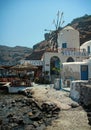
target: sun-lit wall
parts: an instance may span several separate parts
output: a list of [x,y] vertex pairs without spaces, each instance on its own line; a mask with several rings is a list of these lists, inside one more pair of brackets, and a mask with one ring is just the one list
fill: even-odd
[[79,32],[70,26],[68,26],[66,27],[59,32],[58,37],[58,46],[60,49],[64,48],[62,49],[69,48],[74,48],[79,49],[80,44],[79,41]]
[[81,66],[84,65],[88,65],[88,63],[86,62],[72,62],[66,63],[67,62],[63,63],[63,70],[62,75],[63,79],[69,79],[73,78],[73,80],[81,80]]

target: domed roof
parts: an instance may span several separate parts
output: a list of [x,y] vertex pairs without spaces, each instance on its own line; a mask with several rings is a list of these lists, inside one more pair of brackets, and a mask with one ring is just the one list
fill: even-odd
[[91,45],[91,40],[90,40],[86,42],[81,45],[81,47],[89,45]]
[[70,26],[67,26],[62,29],[64,30],[76,30],[74,28]]

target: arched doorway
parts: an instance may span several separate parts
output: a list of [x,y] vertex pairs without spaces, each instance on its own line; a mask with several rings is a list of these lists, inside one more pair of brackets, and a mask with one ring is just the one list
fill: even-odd
[[67,62],[74,62],[74,59],[71,57],[70,56],[67,60]]
[[50,60],[50,75],[60,75],[60,60],[57,56],[53,56]]

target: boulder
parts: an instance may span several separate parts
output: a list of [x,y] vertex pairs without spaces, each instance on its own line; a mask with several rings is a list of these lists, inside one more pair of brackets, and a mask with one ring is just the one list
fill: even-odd
[[33,116],[33,114],[34,113],[30,112],[29,111],[28,116]]
[[35,130],[34,126],[32,125],[26,125],[24,129],[25,130]]
[[71,107],[74,108],[75,108],[79,107],[79,104],[77,103],[71,103]]
[[42,111],[49,113],[52,112],[50,113],[57,112],[57,114],[60,110],[60,109],[55,103],[49,102],[45,102],[41,105]]
[[34,121],[37,121],[42,119],[42,113],[39,111],[36,112],[36,113],[30,116],[29,114],[29,118]]

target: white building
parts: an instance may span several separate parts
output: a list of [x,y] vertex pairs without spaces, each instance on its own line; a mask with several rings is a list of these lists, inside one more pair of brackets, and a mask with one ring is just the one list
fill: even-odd
[[63,81],[67,80],[65,81],[79,80],[87,80],[91,79],[91,58],[84,60],[81,62],[72,62],[66,63],[68,62],[64,63],[63,62],[62,76]]
[[[63,29],[59,31],[58,36],[58,40],[57,38],[58,44],[58,52],[46,50],[45,51],[43,50],[39,51],[35,51],[23,61],[21,62],[29,62],[34,65],[38,66],[42,73],[45,72],[47,72],[49,77],[52,77],[54,75],[58,75],[58,72],[60,76],[60,72],[62,67],[62,63],[67,62],[78,62],[83,61],[83,60],[88,58],[88,53],[84,52],[85,51],[80,51],[79,33],[79,32],[70,26],[68,26]],[[39,72],[40,74],[40,71]]]
[[82,51],[81,49],[80,51],[80,43],[79,32],[70,26],[65,27],[64,29],[60,30],[59,34],[58,35],[58,52],[61,53],[61,56],[65,57],[61,59],[65,59],[62,61],[62,63],[65,62],[79,61],[83,61],[83,60],[88,58],[88,54],[87,53]]

